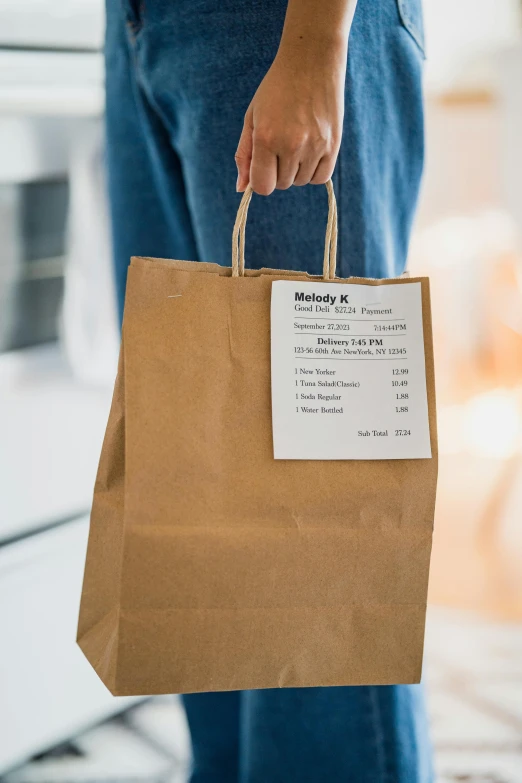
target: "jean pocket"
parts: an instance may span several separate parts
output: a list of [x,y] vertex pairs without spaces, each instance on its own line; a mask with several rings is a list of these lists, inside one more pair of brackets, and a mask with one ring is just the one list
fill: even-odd
[[420,49],[423,55],[425,55],[425,46],[424,27],[422,5],[422,0],[397,0],[397,4],[400,18],[402,24],[412,37]]
[[132,28],[134,33],[137,33],[141,29],[143,21],[144,0],[124,0],[123,3],[128,23]]

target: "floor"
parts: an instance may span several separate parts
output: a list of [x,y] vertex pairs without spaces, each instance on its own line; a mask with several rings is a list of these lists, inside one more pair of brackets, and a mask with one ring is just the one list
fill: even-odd
[[[436,753],[437,783],[522,783],[522,626],[488,621],[461,611],[433,607],[429,610],[426,643],[426,678],[433,739]],[[3,777],[1,783],[185,783],[189,764],[188,733],[182,708],[176,697],[162,697],[147,701],[118,717],[88,731],[79,737]]]

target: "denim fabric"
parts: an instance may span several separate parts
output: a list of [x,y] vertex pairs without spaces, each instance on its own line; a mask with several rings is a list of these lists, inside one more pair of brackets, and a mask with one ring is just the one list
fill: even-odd
[[193,741],[194,763],[192,783],[425,783],[433,781],[422,686],[369,686],[363,687],[305,688],[188,695],[183,697]]
[[[277,52],[286,8],[284,0],[107,0],[107,147],[115,268],[121,315],[128,262],[131,254],[208,261],[230,266],[232,228],[241,196],[235,192],[236,170],[234,156],[247,106]],[[184,696],[194,749],[193,783],[427,783],[432,780],[430,751],[421,686],[291,689]],[[333,179],[339,205],[339,276],[392,277],[403,272],[423,163],[423,118],[421,80],[423,38],[420,0],[359,0],[350,37],[342,146]],[[327,206],[325,189],[311,186],[254,198],[249,215],[246,256],[250,267],[270,266],[321,273]]]
[[[234,156],[246,108],[277,51],[287,2],[283,0],[109,0],[107,35],[107,114],[109,181],[113,221],[116,272],[121,311],[129,256],[150,255],[230,264],[231,232],[240,198],[235,192],[236,170]],[[346,84],[343,141],[334,177],[340,216],[338,275],[393,276],[403,271],[423,162],[422,52],[411,31],[421,29],[420,0],[400,0],[401,16],[397,0],[359,0],[350,37]],[[253,198],[247,232],[247,264],[252,267],[272,266],[320,272],[326,217],[325,188],[307,187],[272,194],[268,199]]]
[[422,7],[418,0],[397,0],[400,17],[403,24],[410,33],[420,48],[423,54],[425,46],[423,18]]

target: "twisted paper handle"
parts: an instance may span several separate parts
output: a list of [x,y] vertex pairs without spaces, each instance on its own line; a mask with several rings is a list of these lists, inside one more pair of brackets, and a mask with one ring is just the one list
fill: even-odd
[[[331,179],[326,182],[329,210],[326,230],[323,269],[323,280],[335,280],[338,230],[337,205],[333,185]],[[245,270],[245,239],[246,223],[249,205],[252,198],[253,191],[249,184],[243,195],[238,211],[232,235],[232,277],[244,276]]]

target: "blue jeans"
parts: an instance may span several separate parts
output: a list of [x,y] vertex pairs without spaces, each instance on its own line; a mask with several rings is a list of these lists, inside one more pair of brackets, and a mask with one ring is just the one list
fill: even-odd
[[[117,290],[122,315],[127,267],[131,254],[217,262],[230,266],[232,228],[239,202],[234,155],[248,104],[276,54],[284,18],[285,0],[108,0],[106,53],[108,166]],[[427,783],[432,780],[431,758],[421,686],[370,686],[346,688],[286,689],[184,696],[194,749],[193,783]],[[350,38],[346,85],[343,142],[333,179],[340,211],[338,274],[383,277],[403,272],[423,163],[423,119],[421,81],[423,36],[420,0],[359,0]],[[254,199],[249,215],[246,258],[250,267],[272,266],[320,273],[327,209],[325,189],[309,186]]]

